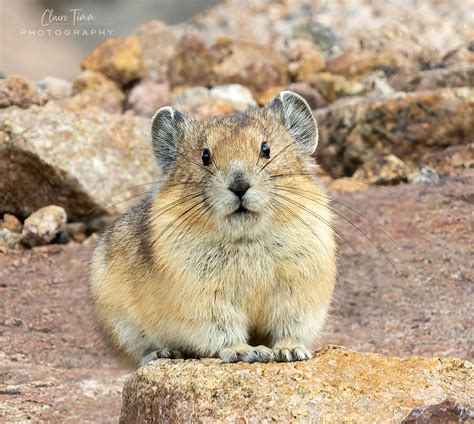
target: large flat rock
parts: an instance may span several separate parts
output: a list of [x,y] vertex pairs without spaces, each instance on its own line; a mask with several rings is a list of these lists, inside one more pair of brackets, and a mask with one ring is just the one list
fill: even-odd
[[442,418],[447,422],[447,418],[466,418],[474,412],[468,405],[474,400],[474,366],[468,362],[456,359],[446,359],[415,357],[404,359],[366,353],[357,353],[334,345],[315,353],[313,360],[296,363],[249,364],[245,363],[223,364],[218,360],[158,360],[140,369],[129,378],[124,387],[121,423],[150,422],[158,423],[203,422],[318,422],[326,423],[343,422],[399,422],[408,417],[417,408],[436,405],[450,398],[450,405]]
[[25,217],[41,207],[54,204],[64,207],[70,219],[84,219],[92,216],[116,213],[131,206],[121,201],[152,187],[144,184],[156,179],[155,170],[148,139],[149,121],[141,118],[107,113],[97,108],[75,112],[67,111],[51,101],[45,107],[33,106],[26,110],[15,107],[3,109],[0,114],[0,213],[6,212]]

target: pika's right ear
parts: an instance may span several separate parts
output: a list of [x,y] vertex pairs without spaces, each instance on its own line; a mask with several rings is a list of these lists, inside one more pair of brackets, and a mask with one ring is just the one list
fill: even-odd
[[170,167],[175,162],[179,135],[179,125],[185,121],[185,115],[169,106],[166,106],[159,109],[152,118],[151,131],[152,143],[152,147],[156,163],[162,172],[166,173]]

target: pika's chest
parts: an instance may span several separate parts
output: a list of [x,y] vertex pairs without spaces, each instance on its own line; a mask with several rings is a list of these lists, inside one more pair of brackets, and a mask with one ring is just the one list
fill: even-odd
[[214,244],[208,244],[204,246],[197,247],[190,252],[182,257],[185,267],[190,274],[192,274],[192,278],[202,282],[209,282],[212,280],[217,280],[229,286],[240,287],[252,287],[259,284],[266,284],[274,278],[276,268],[279,261],[280,253],[275,249],[273,245],[269,246],[261,243],[244,243],[230,245]]

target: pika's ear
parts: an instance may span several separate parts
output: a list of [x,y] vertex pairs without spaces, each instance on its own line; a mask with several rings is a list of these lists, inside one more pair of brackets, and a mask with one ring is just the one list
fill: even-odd
[[152,119],[151,129],[152,147],[156,163],[162,172],[165,173],[175,161],[179,135],[179,127],[185,120],[185,115],[169,106],[166,106],[159,109],[155,114]]
[[299,95],[290,91],[282,91],[265,107],[280,116],[284,124],[290,132],[301,152],[310,155],[315,151],[318,143],[318,130],[317,123],[307,102]]

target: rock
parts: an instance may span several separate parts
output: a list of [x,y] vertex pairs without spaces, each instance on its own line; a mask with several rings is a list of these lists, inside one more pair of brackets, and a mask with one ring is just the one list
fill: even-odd
[[249,88],[255,95],[272,86],[283,85],[287,84],[287,62],[285,58],[271,49],[257,44],[248,42],[234,41],[224,38],[219,39],[213,47],[207,48],[202,39],[196,34],[191,33],[183,35],[178,44],[176,54],[170,64],[170,79],[172,86],[192,85],[197,86],[212,86],[234,84],[240,84]]
[[23,325],[24,323],[20,318],[13,317],[7,318],[2,324],[8,327],[19,327]]
[[395,184],[407,181],[411,172],[411,169],[404,162],[394,155],[392,154],[376,159],[372,159],[366,162],[356,170],[352,177],[356,180],[366,181],[369,184]]
[[17,232],[12,231],[6,228],[0,228],[0,253],[7,253],[10,251],[21,250],[21,234]]
[[474,51],[473,46],[474,41],[471,39],[470,43],[460,46],[449,51],[441,58],[440,63],[440,67],[446,67],[468,65],[474,65]]
[[[293,28],[304,19],[306,21],[311,13],[311,6],[306,2],[290,0],[280,0],[260,1],[246,0],[242,1],[228,0],[194,17],[181,26],[186,30],[192,29],[200,31],[206,42],[211,44],[216,38],[225,37],[248,42],[257,42],[262,45],[268,46],[280,51],[284,50],[285,42],[291,37]],[[302,38],[298,34],[295,38]]]
[[380,71],[375,71],[368,74],[361,80],[361,83],[364,88],[363,92],[367,95],[373,95],[382,97],[390,95],[395,93],[395,89],[391,85],[384,73],[385,72],[378,70]]
[[225,86],[220,86],[209,89],[202,87],[196,87],[189,89],[180,90],[174,95],[172,104],[176,108],[192,115],[197,118],[202,118],[217,115],[226,115],[244,111],[249,108],[256,106],[256,102],[252,99],[252,93],[246,88],[236,84]]
[[85,70],[75,77],[73,81],[72,90],[72,94],[75,95],[87,91],[105,91],[111,94],[116,90],[120,90],[116,83],[107,77],[103,74],[97,71],[91,70]]
[[222,99],[227,100],[233,103],[237,111],[242,112],[246,110],[251,107],[255,107],[258,105],[255,101],[252,96],[252,92],[247,88],[241,85],[237,84],[231,84],[229,85],[212,87],[209,92],[211,96]]
[[164,82],[168,80],[169,66],[169,61],[173,58],[178,40],[176,36],[176,30],[162,22],[154,20],[140,27],[136,35],[139,41],[143,62],[146,69],[146,73],[148,78],[155,82]]
[[420,162],[422,166],[430,167],[436,170],[437,174],[441,176],[456,175],[460,174],[464,170],[474,168],[474,143],[458,146],[453,146],[439,152],[429,154],[422,158]]
[[22,231],[22,225],[19,219],[13,215],[11,214],[5,213],[3,217],[3,220],[0,220],[0,229],[6,229],[12,232],[19,233]]
[[108,39],[97,47],[94,51],[81,62],[82,69],[97,71],[102,73],[117,83],[122,86],[146,76],[146,70],[141,50],[140,42],[137,36],[132,35],[127,37],[112,38]]
[[136,371],[125,383],[120,422],[285,422],[400,422],[412,413],[413,409],[441,402],[449,398],[458,409],[472,412],[469,405],[474,395],[474,369],[471,363],[459,359],[411,357],[404,359],[369,353],[359,353],[335,346],[330,346],[315,353],[314,360],[291,363],[250,364],[246,363],[223,364],[218,360],[158,360]]
[[72,95],[72,83],[63,79],[54,77],[46,77],[36,83],[36,86],[43,96],[51,100],[55,100],[62,99],[68,97]]
[[105,216],[128,209],[131,204],[123,200],[142,194],[153,187],[150,182],[156,180],[157,175],[148,142],[149,121],[137,117],[109,114],[96,109],[74,112],[64,111],[53,101],[43,107],[33,106],[26,110],[11,108],[0,115],[0,212],[12,213],[20,217],[26,217],[41,207],[53,204],[63,207],[72,221],[89,220],[98,216]]
[[443,423],[462,423],[474,418],[474,409],[460,405],[451,399],[446,399],[441,402],[433,405],[419,407],[412,410],[408,417],[406,417],[400,424],[420,424]]
[[428,90],[446,87],[474,87],[474,64],[467,65],[458,65],[443,69],[434,69],[418,72],[415,76],[397,75],[390,82],[397,90],[402,91]]
[[250,89],[253,93],[259,93],[270,87],[281,85],[286,85],[288,81],[287,68],[287,62],[285,58],[272,49],[256,44],[222,39],[211,49],[219,59],[213,68],[212,85],[240,84],[245,86]]
[[39,93],[38,89],[25,78],[18,76],[11,76],[9,77],[0,79],[0,108],[5,108],[11,106],[17,106],[25,109],[31,105],[42,105],[48,100]]
[[151,118],[158,108],[168,105],[171,100],[171,96],[169,83],[163,82],[158,83],[151,80],[145,79],[133,87],[128,94],[126,109],[132,111],[137,115]]
[[288,70],[293,79],[297,81],[308,81],[313,74],[324,68],[325,64],[325,59],[318,47],[309,41],[298,39],[290,42],[288,49],[288,56],[289,61]]
[[216,53],[207,48],[202,38],[196,33],[190,32],[183,35],[178,42],[176,48],[176,52],[169,64],[169,79],[172,86],[206,86],[210,85],[210,80],[214,67],[217,61]]
[[327,103],[323,96],[319,92],[319,91],[315,89],[308,84],[304,82],[295,83],[291,84],[286,87],[287,90],[295,92],[301,96],[307,101],[309,105],[313,110],[325,107]]
[[342,49],[339,38],[331,28],[321,23],[314,20],[310,20],[298,25],[293,28],[293,37],[298,38],[303,38],[310,41],[318,46],[323,53],[328,57],[332,57],[342,53]]
[[409,181],[412,183],[416,183],[435,184],[439,182],[440,180],[439,176],[435,170],[429,167],[422,167],[420,170],[416,171],[409,176]]
[[109,113],[121,113],[123,109],[123,105],[125,96],[116,83],[99,72],[88,70],[84,71],[75,78],[72,85],[72,96],[58,101],[62,109],[73,112],[80,112],[87,109],[94,108],[98,108]]
[[53,205],[49,205],[36,211],[25,220],[22,232],[22,243],[31,247],[47,244],[54,240],[63,229],[67,219],[66,211],[61,207]]
[[309,83],[322,94],[326,101],[331,103],[342,97],[360,95],[364,94],[365,88],[363,84],[359,82],[354,82],[350,81],[342,75],[338,75],[326,72],[320,72],[312,76]]
[[420,156],[439,151],[449,146],[473,143],[474,133],[474,90],[467,88],[449,88],[423,92],[399,93],[380,99],[360,98],[342,99],[326,108],[317,110],[315,114],[319,125],[320,135],[318,154],[325,169],[336,175],[350,175],[363,163],[371,159],[387,155],[392,153],[405,162],[417,162]]
[[358,52],[346,52],[330,60],[326,64],[326,71],[335,74],[339,74],[348,77],[362,76],[372,71],[381,70],[385,72],[388,75],[395,73],[401,66],[400,60],[394,52],[375,53],[371,51],[360,51]]

